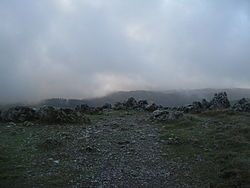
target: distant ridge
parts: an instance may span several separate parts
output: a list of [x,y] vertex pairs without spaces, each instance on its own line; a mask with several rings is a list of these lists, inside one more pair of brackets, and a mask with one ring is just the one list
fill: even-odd
[[123,91],[115,92],[103,97],[98,98],[86,99],[78,100],[80,99],[65,99],[59,98],[47,99],[38,104],[41,105],[50,105],[58,107],[74,107],[80,104],[87,104],[91,106],[100,106],[106,103],[110,103],[113,104],[117,102],[122,102],[130,97],[133,97],[138,100],[147,100],[152,103],[160,104],[164,106],[179,106],[192,103],[194,101],[201,100],[204,98],[209,100],[213,97],[214,93],[222,92],[223,91],[227,92],[229,100],[236,100],[240,99],[244,97],[246,98],[250,98],[250,89],[239,88],[219,89],[213,89],[207,88],[205,89],[179,90],[159,91],[147,91],[143,90],[131,91]]

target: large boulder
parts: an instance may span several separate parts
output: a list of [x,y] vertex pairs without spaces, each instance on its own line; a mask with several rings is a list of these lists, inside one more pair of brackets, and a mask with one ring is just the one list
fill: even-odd
[[239,111],[246,112],[250,111],[250,102],[249,102],[244,98],[243,98],[240,100],[231,107],[236,111]]
[[9,108],[9,109],[1,113],[1,117],[2,121],[11,122],[19,123],[27,121],[33,121],[38,119],[38,115],[37,114],[36,109],[31,108],[29,107],[21,106],[17,106],[15,107]]
[[222,92],[220,93],[216,93],[210,103],[210,107],[208,108],[213,109],[221,109],[228,108],[230,107],[230,103],[228,99],[227,94],[226,92]]

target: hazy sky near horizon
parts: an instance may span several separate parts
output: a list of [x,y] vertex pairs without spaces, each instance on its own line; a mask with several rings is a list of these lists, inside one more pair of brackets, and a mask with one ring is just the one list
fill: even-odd
[[0,103],[34,100],[54,97],[77,98],[100,96],[116,90],[132,90],[141,89],[158,90],[198,88],[207,88],[250,87],[250,0],[119,0],[0,0]]

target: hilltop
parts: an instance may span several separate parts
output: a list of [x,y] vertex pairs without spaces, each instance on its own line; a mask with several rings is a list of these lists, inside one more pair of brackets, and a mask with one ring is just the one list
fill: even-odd
[[216,94],[210,101],[203,100],[194,102],[190,105],[177,108],[164,107],[154,104],[147,104],[147,101],[137,101],[131,97],[123,103],[117,103],[113,106],[107,104],[101,107],[94,108],[86,105],[80,105],[74,109],[61,109],[53,107],[42,107],[38,109],[27,107],[14,107],[1,112],[0,135],[1,140],[0,149],[0,187],[7,187],[129,187],[148,187],[193,188],[208,187],[223,188],[250,187],[250,139],[249,135],[250,129],[249,123],[250,119],[250,103],[244,98],[231,105],[225,92]]

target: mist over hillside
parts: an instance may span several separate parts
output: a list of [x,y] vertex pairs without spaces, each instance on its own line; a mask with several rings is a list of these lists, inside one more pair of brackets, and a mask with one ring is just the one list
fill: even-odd
[[240,99],[244,97],[246,98],[250,98],[250,89],[235,88],[225,89],[212,89],[208,88],[206,89],[180,90],[158,91],[147,91],[143,90],[133,91],[125,91],[115,92],[106,96],[98,98],[86,99],[78,100],[80,99],[65,99],[59,98],[47,99],[38,104],[41,105],[50,105],[60,107],[74,107],[80,104],[87,104],[91,106],[100,106],[106,103],[110,103],[113,104],[117,102],[122,102],[130,97],[133,97],[138,100],[147,100],[151,103],[159,104],[165,106],[179,106],[191,103],[194,101],[198,101],[204,98],[209,100],[213,97],[214,93],[217,93],[223,91],[227,92],[229,100],[236,100]]

